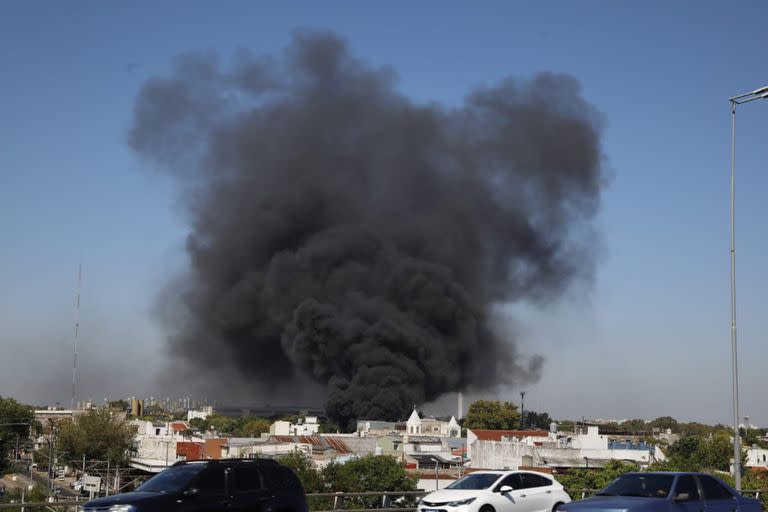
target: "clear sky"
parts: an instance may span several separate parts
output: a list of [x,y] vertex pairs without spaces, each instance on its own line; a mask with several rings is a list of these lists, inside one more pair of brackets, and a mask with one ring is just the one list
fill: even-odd
[[[182,246],[187,229],[173,184],[137,158],[125,144],[136,93],[146,78],[166,72],[170,58],[190,50],[213,50],[227,57],[240,46],[269,54],[285,46],[295,28],[331,29],[348,40],[353,53],[376,65],[391,65],[399,74],[399,90],[418,101],[458,104],[471,87],[495,82],[508,75],[526,77],[543,70],[571,73],[582,83],[584,96],[606,117],[603,145],[609,176],[597,225],[602,235],[597,276],[591,291],[576,290],[557,304],[540,309],[518,304],[507,307],[525,352],[548,358],[540,383],[527,386],[526,405],[562,418],[671,416],[710,422],[730,420],[730,363],[728,261],[729,97],[768,84],[766,63],[768,5],[764,2],[549,2],[533,7],[522,2],[161,2],[4,2],[0,3],[0,234],[0,394],[35,403],[69,402],[77,265],[84,263],[81,318],[79,397],[96,399],[163,392],[155,385],[154,373],[165,366],[163,333],[150,315],[161,285],[186,264]],[[756,423],[768,426],[768,406],[763,398],[768,357],[764,292],[768,285],[764,264],[768,184],[766,133],[768,101],[744,105],[738,116],[738,233],[741,411]],[[488,396],[520,401],[517,388]]]

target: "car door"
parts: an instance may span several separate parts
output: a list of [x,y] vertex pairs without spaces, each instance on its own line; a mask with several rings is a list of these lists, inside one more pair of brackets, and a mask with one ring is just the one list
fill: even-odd
[[[673,497],[673,510],[680,512],[705,512],[705,505],[695,478],[693,475],[682,475],[678,477]],[[688,498],[681,498],[686,494]]]
[[229,501],[227,497],[226,484],[226,468],[220,465],[214,464],[203,470],[191,487],[193,494],[186,495],[183,501],[184,505],[184,510],[190,512],[220,512],[227,509]]
[[[493,505],[497,512],[535,512],[531,501],[528,499],[526,491],[523,487],[522,479],[520,473],[512,473],[495,485],[491,504]],[[501,492],[501,488],[505,486],[510,486],[514,490],[504,493]]]
[[269,503],[271,500],[271,494],[268,489],[260,469],[254,465],[242,465],[234,467],[230,474],[230,510],[234,512],[262,512],[269,507]]
[[522,485],[524,492],[524,496],[521,495],[521,499],[525,499],[526,505],[536,512],[550,512],[555,504],[555,498],[553,495],[553,484],[552,480],[543,475],[531,472],[521,473]]
[[706,512],[738,512],[739,506],[735,495],[717,480],[711,476],[707,475],[699,475],[698,477],[703,495]]

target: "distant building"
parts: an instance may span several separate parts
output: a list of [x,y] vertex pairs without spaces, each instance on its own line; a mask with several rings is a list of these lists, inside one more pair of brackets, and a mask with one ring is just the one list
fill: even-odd
[[768,449],[760,448],[756,446],[753,446],[746,449],[747,453],[747,460],[745,466],[748,467],[763,470],[768,470]]
[[202,459],[216,459],[221,458],[221,445],[225,442],[220,439],[192,435],[189,424],[183,421],[157,422],[134,420],[129,423],[136,431],[132,443],[130,458],[130,465],[135,468],[154,473],[159,472],[179,460]]
[[187,422],[198,418],[204,420],[209,416],[213,415],[213,408],[209,406],[201,408],[200,410],[187,410]]
[[34,415],[36,420],[42,423],[44,423],[50,420],[54,421],[58,421],[62,419],[71,419],[75,416],[83,412],[82,410],[61,409],[52,407],[40,410],[35,410]]
[[276,421],[270,425],[270,435],[277,435],[286,436],[290,435],[297,436],[311,436],[319,433],[319,427],[318,418],[315,416],[307,416],[304,420],[294,424],[287,421]]
[[130,404],[131,410],[131,414],[134,418],[138,418],[143,416],[144,406],[144,400],[132,398]]
[[517,469],[521,467],[560,468],[560,469],[602,467],[610,460],[621,460],[645,466],[655,461],[666,460],[665,455],[658,447],[640,442],[621,440],[611,440],[610,436],[600,433],[598,426],[589,426],[585,433],[562,434],[539,431],[506,431],[468,430],[467,439],[467,454],[472,468],[493,469]]
[[421,418],[415,408],[406,422],[406,429],[405,433],[408,435],[428,435],[446,437],[460,437],[461,432],[461,428],[453,415],[448,422],[432,417]]
[[357,427],[356,432],[360,437],[377,436],[383,436],[391,434],[396,431],[396,422],[362,420],[357,421]]

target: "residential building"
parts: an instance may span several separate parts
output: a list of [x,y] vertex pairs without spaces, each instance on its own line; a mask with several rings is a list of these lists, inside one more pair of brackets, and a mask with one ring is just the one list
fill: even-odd
[[747,455],[747,460],[745,466],[747,467],[765,470],[768,470],[768,449],[760,448],[756,446],[753,446],[746,449]]
[[301,420],[296,424],[286,421],[276,421],[270,425],[270,435],[275,435],[286,436],[290,435],[297,436],[311,436],[319,433],[319,428],[318,417],[314,416],[308,416]]
[[200,410],[187,410],[187,422],[197,418],[204,420],[209,416],[213,415],[213,408],[209,406],[201,408]]
[[608,435],[600,434],[598,426],[591,426],[581,433],[567,434],[539,431],[493,431],[469,430],[467,437],[467,450],[471,468],[494,469],[517,469],[521,467],[558,468],[578,468],[603,467],[609,460],[620,460],[634,463],[644,466],[658,460],[665,460],[665,455],[658,447],[642,443],[610,440]]
[[448,422],[432,417],[421,418],[418,413],[415,407],[410,416],[406,422],[406,429],[405,434],[410,435],[424,435],[450,437],[460,437],[461,433],[461,428],[453,415]]
[[396,422],[364,420],[357,421],[357,427],[356,432],[360,437],[375,436],[385,436],[396,432]]

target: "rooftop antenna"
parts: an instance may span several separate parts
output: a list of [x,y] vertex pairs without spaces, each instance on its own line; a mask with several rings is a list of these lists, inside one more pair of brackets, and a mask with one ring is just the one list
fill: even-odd
[[74,411],[75,407],[76,385],[77,352],[77,345],[79,330],[80,293],[82,277],[82,264],[80,263],[78,267],[76,303],[73,351],[73,362],[72,385],[71,410]]

